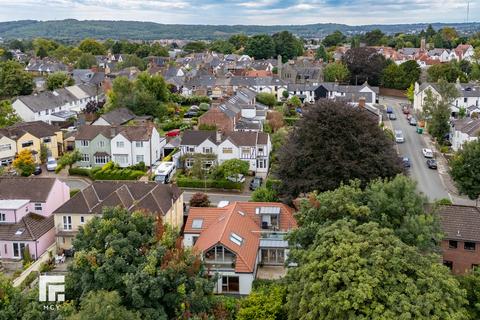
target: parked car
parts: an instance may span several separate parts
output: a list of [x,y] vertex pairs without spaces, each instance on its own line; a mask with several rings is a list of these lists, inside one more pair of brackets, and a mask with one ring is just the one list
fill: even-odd
[[387,106],[386,112],[389,114],[393,113],[393,108],[391,106]]
[[395,113],[391,113],[389,114],[388,115],[389,119],[392,120],[396,120],[396,116]]
[[245,179],[244,175],[241,174],[237,174],[239,175],[231,176],[227,177],[227,180],[234,182],[241,183],[245,182]]
[[432,159],[429,159],[426,161],[428,168],[433,169],[435,169],[436,171],[437,167],[437,163],[436,160]]
[[409,110],[408,106],[406,106],[404,105],[402,109],[403,113],[405,114],[409,114]]
[[189,109],[189,111],[198,111],[199,110],[199,106],[195,105],[192,105]]
[[427,148],[423,148],[422,151],[423,154],[425,158],[433,158],[433,151],[431,149]]
[[198,116],[198,112],[191,110],[193,111],[189,111],[184,114],[184,118],[192,118]]
[[403,166],[406,168],[410,168],[411,167],[411,163],[409,158],[407,156],[403,156],[402,159]]
[[50,157],[47,160],[47,171],[55,171],[55,170],[57,167],[57,163],[55,159],[56,158]]
[[407,114],[406,119],[407,117],[407,121],[411,121],[410,120],[413,116],[411,114]]
[[409,121],[409,124],[412,126],[416,126],[417,124],[417,122],[415,118],[413,117],[411,117]]
[[395,133],[395,140],[397,143],[401,143],[405,142],[405,140],[402,130],[395,130],[394,135]]
[[40,166],[39,164],[35,166],[35,169],[33,173],[35,175],[40,175],[42,172],[41,164]]
[[249,189],[253,191],[260,187],[262,185],[263,179],[260,177],[254,177],[254,179],[250,182]]

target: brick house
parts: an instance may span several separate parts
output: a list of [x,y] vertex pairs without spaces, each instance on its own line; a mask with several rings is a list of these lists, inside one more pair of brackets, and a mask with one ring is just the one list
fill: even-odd
[[480,265],[480,208],[473,206],[449,205],[441,207],[438,213],[440,217],[441,227],[445,235],[441,243],[441,247],[443,259],[443,264],[450,268],[454,274],[463,274],[468,272],[473,268]]
[[239,120],[240,117],[239,114],[233,115],[233,113],[231,117],[226,113],[220,110],[218,106],[215,106],[199,117],[198,121],[198,125],[215,125],[217,129],[223,132],[230,132],[234,130],[235,124],[235,120]]

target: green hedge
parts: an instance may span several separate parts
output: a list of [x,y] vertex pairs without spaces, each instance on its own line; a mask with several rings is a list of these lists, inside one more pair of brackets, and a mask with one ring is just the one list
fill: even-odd
[[299,120],[299,117],[284,117],[284,121],[288,126],[292,126],[296,124],[295,123]]
[[188,188],[208,188],[227,189],[231,189],[242,190],[244,184],[234,182],[227,180],[215,180],[209,179],[205,180],[188,178],[189,177],[178,177],[176,180],[178,186]]
[[91,169],[83,168],[77,168],[73,167],[68,170],[69,174],[70,175],[74,175],[85,176],[90,177],[91,173]]
[[[75,175],[86,176],[94,180],[137,180],[146,173],[143,171],[137,169],[143,169],[141,164],[126,168],[120,168],[115,165],[106,165],[102,168],[96,167],[92,169],[80,168],[73,168],[69,169],[69,175]],[[146,168],[143,166],[144,170]]]
[[30,285],[39,275],[38,271],[32,271],[32,272],[28,274],[20,285],[20,290],[24,291],[23,290],[30,286]]

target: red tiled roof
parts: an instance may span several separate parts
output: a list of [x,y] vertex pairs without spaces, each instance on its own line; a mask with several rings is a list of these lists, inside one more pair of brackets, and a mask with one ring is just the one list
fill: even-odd
[[[201,252],[205,252],[215,245],[219,243],[221,244],[236,254],[237,258],[235,266],[235,271],[249,273],[254,271],[257,254],[259,248],[261,225],[260,217],[256,213],[256,208],[263,207],[280,207],[280,231],[287,231],[298,226],[293,215],[293,209],[281,203],[261,202],[236,202],[223,208],[191,208],[188,217],[184,232],[186,234],[201,234],[194,245],[194,249]],[[242,244],[239,245],[230,240],[232,232],[243,238]],[[192,228],[192,221],[202,219],[202,224],[201,228]]]

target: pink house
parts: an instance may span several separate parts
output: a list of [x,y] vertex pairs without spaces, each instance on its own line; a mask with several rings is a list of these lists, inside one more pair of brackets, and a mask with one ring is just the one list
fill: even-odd
[[70,198],[69,193],[69,187],[63,182],[55,178],[31,178],[15,177],[13,178],[0,178],[0,259],[22,259],[23,252],[28,245],[32,259],[36,259],[45,252],[47,248],[55,242],[55,233],[53,212]]

